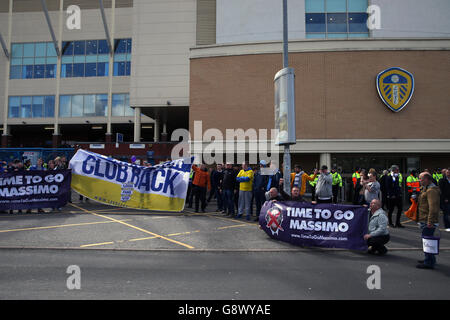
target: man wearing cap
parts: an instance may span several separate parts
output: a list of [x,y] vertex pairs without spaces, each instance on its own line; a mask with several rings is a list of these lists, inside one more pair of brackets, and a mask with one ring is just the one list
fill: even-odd
[[264,174],[260,171],[267,166],[267,162],[265,160],[261,160],[259,164],[260,168],[260,169],[255,171],[254,175],[253,188],[254,199],[256,208],[256,216],[255,221],[259,221],[259,215],[262,207],[265,201],[265,188],[267,184],[267,182],[268,176]]

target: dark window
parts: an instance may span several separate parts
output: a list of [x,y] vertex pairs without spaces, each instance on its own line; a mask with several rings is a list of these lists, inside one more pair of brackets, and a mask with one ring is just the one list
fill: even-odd
[[326,31],[325,22],[325,14],[323,13],[310,13],[306,14],[306,32],[324,32]]
[[45,78],[55,78],[56,70],[56,64],[47,64],[45,70]]
[[14,65],[16,66],[11,66],[10,73],[10,79],[21,79],[22,77],[22,66],[20,65]]
[[131,75],[131,62],[126,62],[126,75],[129,76]]
[[127,39],[119,39],[115,40],[115,48],[114,52],[117,53],[126,53],[127,51]]
[[44,112],[45,112],[44,116],[47,117],[54,117],[54,113],[55,97],[53,96],[45,96],[44,103]]
[[75,41],[74,46],[74,55],[85,55],[85,46],[86,42],[84,41]]
[[85,76],[88,77],[96,77],[97,75],[97,63],[86,63],[85,66]]
[[62,55],[73,55],[73,42],[69,41],[70,42],[63,42],[62,45]]
[[84,71],[85,64],[83,63],[77,63],[73,64],[73,72],[72,76],[75,77],[84,77],[85,74]]
[[100,76],[108,76],[109,67],[109,63],[105,62],[101,62],[97,63],[97,75]]
[[109,54],[109,50],[108,45],[106,40],[99,40],[98,43],[98,54]]
[[33,77],[33,65],[24,65],[23,67],[23,71],[22,78],[27,79],[32,79]]
[[132,49],[132,39],[130,38],[131,39],[127,39],[127,53],[131,53]]
[[114,65],[114,76],[125,76],[126,74],[126,62],[115,62]]
[[90,41],[86,41],[86,55],[97,55],[97,40],[88,40]]
[[347,32],[347,14],[345,13],[328,13],[327,16],[327,24],[328,32]]
[[368,18],[368,14],[366,13],[349,13],[349,32],[368,32],[367,24],[366,23]]
[[65,78],[66,77],[72,77],[73,75],[73,64],[63,64],[61,67],[61,77]]

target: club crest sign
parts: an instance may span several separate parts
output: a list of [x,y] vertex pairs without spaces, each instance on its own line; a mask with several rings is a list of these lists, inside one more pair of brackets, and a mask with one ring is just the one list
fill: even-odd
[[397,67],[393,67],[385,70],[378,74],[376,81],[377,90],[380,97],[390,110],[394,112],[399,112],[405,107],[412,97],[414,90],[414,78],[411,73],[403,69]]

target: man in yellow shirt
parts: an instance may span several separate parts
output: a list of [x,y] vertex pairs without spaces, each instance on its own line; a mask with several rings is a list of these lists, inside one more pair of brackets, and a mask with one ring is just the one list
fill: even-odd
[[300,165],[296,164],[294,168],[294,172],[292,173],[291,174],[291,189],[295,186],[299,188],[300,190],[300,196],[303,196],[306,190],[306,182],[309,181],[314,181],[318,173],[317,169],[314,170],[314,175],[310,176],[303,171]]
[[250,215],[251,211],[250,209],[252,196],[253,182],[254,173],[248,165],[248,161],[244,161],[242,165],[242,170],[237,174],[236,180],[239,184],[239,192],[238,213],[237,218],[239,219],[245,211],[247,220],[250,220]]

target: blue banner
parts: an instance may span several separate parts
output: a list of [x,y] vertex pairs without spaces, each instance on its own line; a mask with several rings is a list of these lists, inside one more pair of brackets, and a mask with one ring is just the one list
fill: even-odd
[[360,206],[348,205],[326,204],[314,204],[303,202],[295,202],[291,201],[281,202],[266,201],[260,213],[259,220],[262,229],[272,238],[300,246],[313,247],[342,248],[353,250],[367,250],[367,244],[363,237],[367,232],[368,222],[368,208]]
[[58,208],[66,205],[70,195],[71,170],[51,170],[49,171],[16,171],[0,174],[0,210],[15,210],[24,209],[47,208]]

